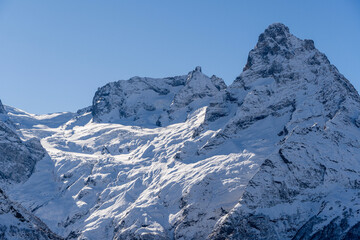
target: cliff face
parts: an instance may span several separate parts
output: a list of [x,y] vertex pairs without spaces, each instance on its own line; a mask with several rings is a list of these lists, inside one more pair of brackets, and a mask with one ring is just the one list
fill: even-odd
[[46,151],[42,147],[38,139],[34,138],[30,139],[26,141],[21,140],[14,126],[15,126],[13,122],[9,119],[5,110],[0,100],[0,181],[12,183],[13,182],[18,183],[27,180],[34,170],[37,161],[38,161],[44,157]]
[[1,188],[0,190],[0,235],[1,239],[31,239],[46,240],[50,239],[57,240],[63,239],[62,238],[53,233],[42,221],[18,204],[11,201]]
[[0,114],[5,114],[6,112],[4,107],[0,99]]
[[[255,48],[250,51],[247,63],[239,77],[229,87],[217,76],[207,77],[198,67],[186,75],[159,79],[136,77],[107,84],[96,92],[91,107],[79,110],[77,114],[64,113],[35,116],[7,106],[8,116],[2,127],[3,150],[9,157],[0,160],[6,166],[15,165],[10,168],[0,168],[6,178],[20,183],[7,190],[8,198],[16,202],[47,225],[52,232],[69,239],[336,239],[358,239],[360,235],[360,206],[358,202],[360,191],[360,97],[355,89],[314,45],[313,41],[300,39],[291,34],[285,25],[277,23],[269,26],[260,36]],[[19,134],[29,137],[39,137],[48,155],[39,162],[34,156],[41,156],[39,145],[21,139]],[[6,121],[19,123],[16,129]],[[15,173],[13,169],[19,169],[22,174]]]

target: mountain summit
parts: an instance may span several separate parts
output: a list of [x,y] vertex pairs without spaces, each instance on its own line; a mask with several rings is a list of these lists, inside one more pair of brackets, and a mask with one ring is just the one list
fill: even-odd
[[[18,166],[0,169],[0,179],[4,179],[0,198],[0,219],[6,219],[0,222],[0,235],[10,239],[22,239],[28,232],[41,239],[270,239],[360,239],[360,205],[358,200],[360,192],[360,97],[352,85],[329,61],[325,55],[316,49],[313,41],[300,39],[291,34],[288,27],[278,22],[269,26],[260,36],[255,48],[250,51],[246,65],[241,73],[229,87],[218,77],[205,75],[199,67],[181,76],[162,78],[135,77],[106,84],[97,90],[91,106],[72,113],[33,115],[11,107],[0,105],[0,112],[9,122],[0,122],[4,129],[1,135],[0,164],[18,158]],[[33,138],[41,139],[43,151]],[[11,146],[15,151],[7,151]]]

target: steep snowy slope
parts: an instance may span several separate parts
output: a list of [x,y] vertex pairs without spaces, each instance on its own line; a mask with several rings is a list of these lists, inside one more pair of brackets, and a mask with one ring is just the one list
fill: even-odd
[[9,118],[0,100],[0,183],[7,183],[20,182],[24,181],[31,175],[34,170],[36,162],[43,158],[45,154],[45,150],[42,147],[38,139],[32,138],[26,141],[21,140],[15,130],[14,124]]
[[44,157],[45,151],[42,147],[38,139],[32,138],[24,142],[16,132],[15,124],[10,120],[4,107],[0,100],[0,239],[60,239],[57,235],[52,232],[44,223],[20,205],[11,201],[5,193],[13,185],[17,183],[26,181],[33,172],[35,167],[35,164]]
[[0,188],[0,239],[39,239],[43,240],[52,239],[56,240],[62,238],[53,233],[42,221],[26,210],[21,206],[13,202],[6,196],[4,192]]
[[28,181],[15,185],[7,191],[8,197],[35,215],[55,233],[67,239],[322,239],[358,239],[360,235],[360,141],[360,97],[350,83],[330,64],[325,55],[316,50],[312,41],[297,39],[284,24],[272,24],[260,36],[257,45],[249,54],[248,61],[241,75],[228,87],[218,77],[208,77],[198,68],[186,75],[170,78],[158,79],[134,77],[129,80],[110,83],[96,91],[91,107],[80,110],[75,114],[68,113],[33,115],[7,106],[8,117],[24,138],[39,137],[48,154],[38,163]]

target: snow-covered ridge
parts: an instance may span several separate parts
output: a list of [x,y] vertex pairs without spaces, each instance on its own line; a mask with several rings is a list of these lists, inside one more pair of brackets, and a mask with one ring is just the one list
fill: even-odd
[[[62,113],[37,116],[10,107],[0,108],[7,113],[2,119],[22,141],[35,137],[39,138],[47,153],[37,164],[30,178],[6,188],[7,197],[47,225],[51,232],[68,239],[337,239],[358,239],[360,235],[360,205],[358,200],[360,191],[360,97],[348,80],[329,62],[325,55],[317,50],[312,40],[302,40],[292,35],[285,25],[277,23],[269,26],[260,36],[255,48],[250,51],[247,63],[239,77],[228,87],[217,76],[207,77],[198,66],[186,75],[159,79],[136,77],[107,84],[99,89],[95,94],[92,106],[74,113]],[[9,212],[0,213],[0,219],[12,218]],[[11,204],[0,201],[0,207]]]
[[126,81],[122,80],[110,83],[98,89],[93,99],[92,112],[95,122],[108,122],[151,127],[162,126],[166,126],[172,123],[184,122],[193,111],[208,105],[210,101],[214,101],[221,96],[221,91],[227,87],[222,79],[213,76],[210,78],[203,74],[200,67],[197,67],[186,75],[159,79],[134,77]]

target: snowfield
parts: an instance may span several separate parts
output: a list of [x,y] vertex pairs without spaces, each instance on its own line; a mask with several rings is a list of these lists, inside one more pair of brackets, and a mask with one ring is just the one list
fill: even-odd
[[[228,87],[220,77],[203,75],[200,67],[182,76],[159,79],[137,77],[107,84],[96,92],[91,106],[74,113],[59,113],[44,115],[34,115],[0,103],[0,151],[6,161],[10,146],[22,150],[16,163],[19,167],[0,170],[0,176],[18,176],[10,178],[2,177],[0,201],[0,236],[6,239],[238,239],[360,239],[360,97],[355,89],[315,47],[313,41],[297,39],[284,24],[271,24],[260,37],[256,47],[250,51],[247,64],[239,77]],[[23,158],[32,159],[29,164]],[[41,145],[33,139],[40,139]],[[23,173],[17,175],[19,168]]]
[[[115,228],[123,228],[116,233],[144,236],[149,234],[164,238],[170,238],[174,233],[188,237],[206,238],[219,218],[232,209],[239,199],[247,183],[255,173],[261,162],[261,157],[245,150],[235,153],[204,156],[196,153],[200,146],[217,133],[208,129],[202,137],[193,138],[193,133],[204,121],[206,108],[201,108],[185,123],[171,125],[165,128],[145,128],[114,124],[93,123],[91,120],[82,126],[78,125],[68,130],[65,125],[51,129],[52,135],[42,139],[41,143],[49,155],[39,162],[36,169],[28,181],[8,191],[12,199],[22,203],[25,208],[30,209],[55,232],[62,236],[67,236],[72,232],[81,230],[81,237],[92,239],[113,238]],[[192,222],[191,231],[183,229],[183,223]],[[42,126],[45,132],[50,131],[48,126]],[[38,128],[35,132],[44,136]],[[198,221],[199,215],[204,221]],[[199,229],[205,231],[200,234]]]

